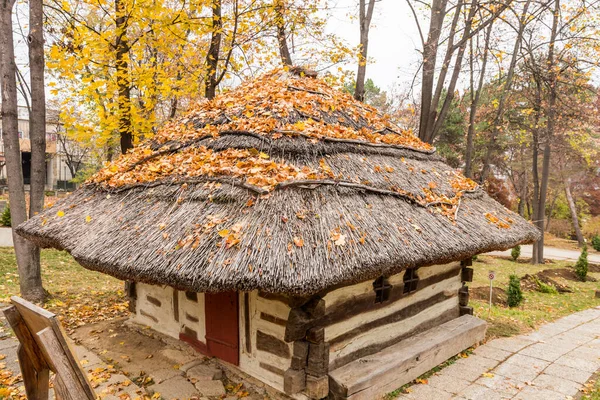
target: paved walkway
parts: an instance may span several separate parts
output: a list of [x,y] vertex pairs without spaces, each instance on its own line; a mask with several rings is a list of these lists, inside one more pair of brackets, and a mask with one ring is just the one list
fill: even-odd
[[507,338],[495,339],[476,349],[473,355],[459,360],[428,379],[428,384],[412,385],[410,393],[399,397],[405,399],[432,400],[456,399],[483,400],[518,399],[523,400],[565,400],[574,397],[582,386],[596,371],[600,370],[600,307],[573,314],[542,326],[539,330],[529,334]]
[[[580,255],[580,251],[556,248],[552,247],[544,247],[544,257],[553,260],[562,260],[577,261]],[[600,264],[600,254],[596,253],[588,247],[589,254],[588,255],[588,262]],[[521,257],[532,257],[532,245],[521,245]],[[510,256],[510,250],[505,251],[499,251],[487,253],[487,254],[491,255]]]
[[13,247],[12,228],[6,227],[0,227],[0,247]]

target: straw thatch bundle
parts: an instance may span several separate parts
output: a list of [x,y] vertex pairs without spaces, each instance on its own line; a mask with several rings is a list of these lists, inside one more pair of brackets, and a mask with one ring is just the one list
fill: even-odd
[[253,290],[300,294],[314,293],[328,287],[397,273],[408,267],[443,263],[536,240],[538,233],[534,227],[487,196],[475,183],[461,176],[434,154],[434,149],[394,125],[374,109],[353,100],[349,95],[337,92],[318,79],[277,70],[201,105],[184,117],[169,123],[152,139],[97,173],[85,186],[19,227],[17,232],[42,246],[68,250],[83,266],[121,278],[195,291]]

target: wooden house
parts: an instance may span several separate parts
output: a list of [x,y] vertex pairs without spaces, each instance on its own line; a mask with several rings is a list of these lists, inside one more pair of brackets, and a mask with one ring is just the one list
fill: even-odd
[[443,162],[432,147],[396,125],[373,108],[335,90],[306,70],[273,71],[194,107],[186,115],[165,125],[156,135],[101,170],[79,190],[19,227],[18,232],[41,246],[68,250],[82,266],[127,280],[134,320],[187,342],[204,354],[218,357],[295,398],[373,399],[397,388],[484,338],[485,323],[472,316],[466,283],[472,279],[471,259],[473,255],[536,240],[538,232],[532,225],[491,199],[480,187]]

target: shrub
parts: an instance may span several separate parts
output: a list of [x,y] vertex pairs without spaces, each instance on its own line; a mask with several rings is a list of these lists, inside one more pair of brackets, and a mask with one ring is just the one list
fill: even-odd
[[592,246],[596,251],[600,251],[600,236],[599,234],[595,234],[592,239],[591,242]]
[[8,203],[0,215],[0,225],[6,227],[10,227],[11,225],[11,217],[9,204]]
[[538,287],[538,291],[542,293],[553,294],[558,294],[558,290],[553,286],[547,284],[543,282],[536,277],[534,277],[536,283]]
[[584,245],[580,256],[575,266],[575,272],[581,281],[585,281],[588,271],[588,256],[587,247],[588,246]]
[[508,298],[507,300],[509,307],[517,307],[521,303],[523,299],[523,295],[520,284],[520,280],[518,276],[512,273],[509,278],[509,284],[507,292]]
[[517,261],[521,253],[521,249],[520,245],[516,245],[511,251],[511,257],[513,261]]

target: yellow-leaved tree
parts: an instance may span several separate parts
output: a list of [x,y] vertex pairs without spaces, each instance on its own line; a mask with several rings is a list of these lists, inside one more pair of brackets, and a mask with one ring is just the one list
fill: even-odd
[[325,33],[327,6],[325,0],[192,0],[188,2],[148,0],[48,0],[49,30],[48,67],[55,79],[50,83],[52,94],[60,98],[61,108],[60,118],[67,138],[85,143],[104,159],[110,159],[119,148],[124,153],[142,139],[150,137],[161,124],[202,97],[212,98],[216,91],[236,84],[244,77],[280,64],[298,63],[326,68],[354,57],[354,52],[334,35]]

